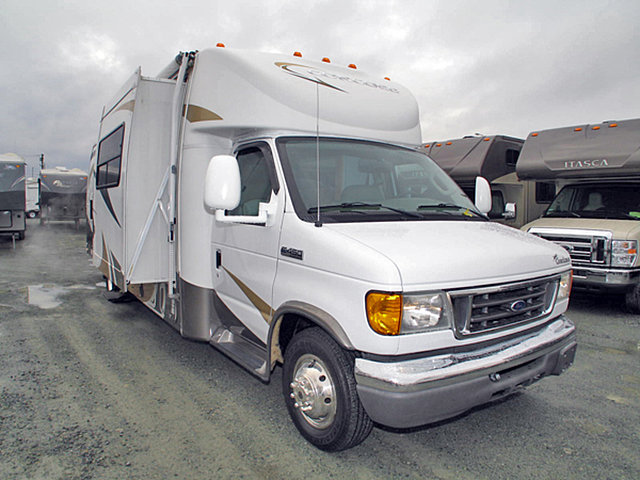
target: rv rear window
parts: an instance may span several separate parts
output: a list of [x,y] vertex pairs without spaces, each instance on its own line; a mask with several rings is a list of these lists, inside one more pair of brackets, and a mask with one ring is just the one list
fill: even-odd
[[124,132],[124,124],[123,124],[99,142],[98,151],[97,170],[96,181],[96,185],[98,189],[113,187],[119,184],[120,171],[122,154],[122,148]]

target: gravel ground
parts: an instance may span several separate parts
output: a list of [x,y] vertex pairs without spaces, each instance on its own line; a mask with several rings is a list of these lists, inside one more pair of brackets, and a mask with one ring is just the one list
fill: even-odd
[[137,302],[114,304],[104,299],[100,274],[90,265],[84,249],[84,232],[62,222],[42,226],[30,221],[26,239],[13,250],[11,242],[0,239],[0,479],[13,479],[322,478],[527,479],[639,479],[640,471],[640,316],[626,313],[618,296],[573,295],[569,315],[578,326],[579,347],[575,365],[564,376],[548,378],[508,399],[468,413],[454,420],[406,432],[376,428],[365,442],[352,450],[331,454],[316,450],[300,437],[287,416],[281,396],[279,367],[270,384],[263,384],[208,345],[187,341]]

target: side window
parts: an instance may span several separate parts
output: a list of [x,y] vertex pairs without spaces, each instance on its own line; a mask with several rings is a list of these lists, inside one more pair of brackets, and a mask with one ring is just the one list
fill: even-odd
[[237,155],[241,179],[241,196],[240,203],[236,209],[228,212],[229,215],[257,216],[259,212],[259,202],[268,203],[271,197],[271,192],[276,189],[273,188],[272,176],[275,174],[265,154],[266,146],[264,149],[257,146],[253,146],[240,151]]
[[554,183],[546,182],[536,182],[536,193],[535,191],[536,199],[536,203],[551,203],[555,197],[556,191]]
[[124,124],[123,124],[99,142],[98,150],[97,168],[96,181],[96,185],[98,189],[114,187],[119,184],[121,164],[124,130]]

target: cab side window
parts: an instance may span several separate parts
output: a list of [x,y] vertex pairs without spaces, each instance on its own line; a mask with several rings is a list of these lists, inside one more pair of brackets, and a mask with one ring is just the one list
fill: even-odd
[[232,215],[254,216],[258,215],[259,207],[259,202],[268,203],[271,197],[272,191],[277,191],[274,184],[274,173],[269,151],[267,146],[252,146],[238,152],[237,157],[241,179],[241,197],[239,206],[227,214]]

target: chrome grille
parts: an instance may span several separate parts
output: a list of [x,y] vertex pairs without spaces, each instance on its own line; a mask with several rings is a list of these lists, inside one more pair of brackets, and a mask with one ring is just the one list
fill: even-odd
[[477,290],[454,291],[449,292],[452,300],[457,334],[463,336],[484,333],[536,320],[549,313],[553,306],[559,282],[559,275],[535,280],[489,287]]
[[570,255],[573,264],[583,265],[587,264],[602,265],[608,263],[610,247],[610,241],[608,237],[603,235],[571,235],[532,231],[529,232],[546,240],[551,241],[566,249]]

